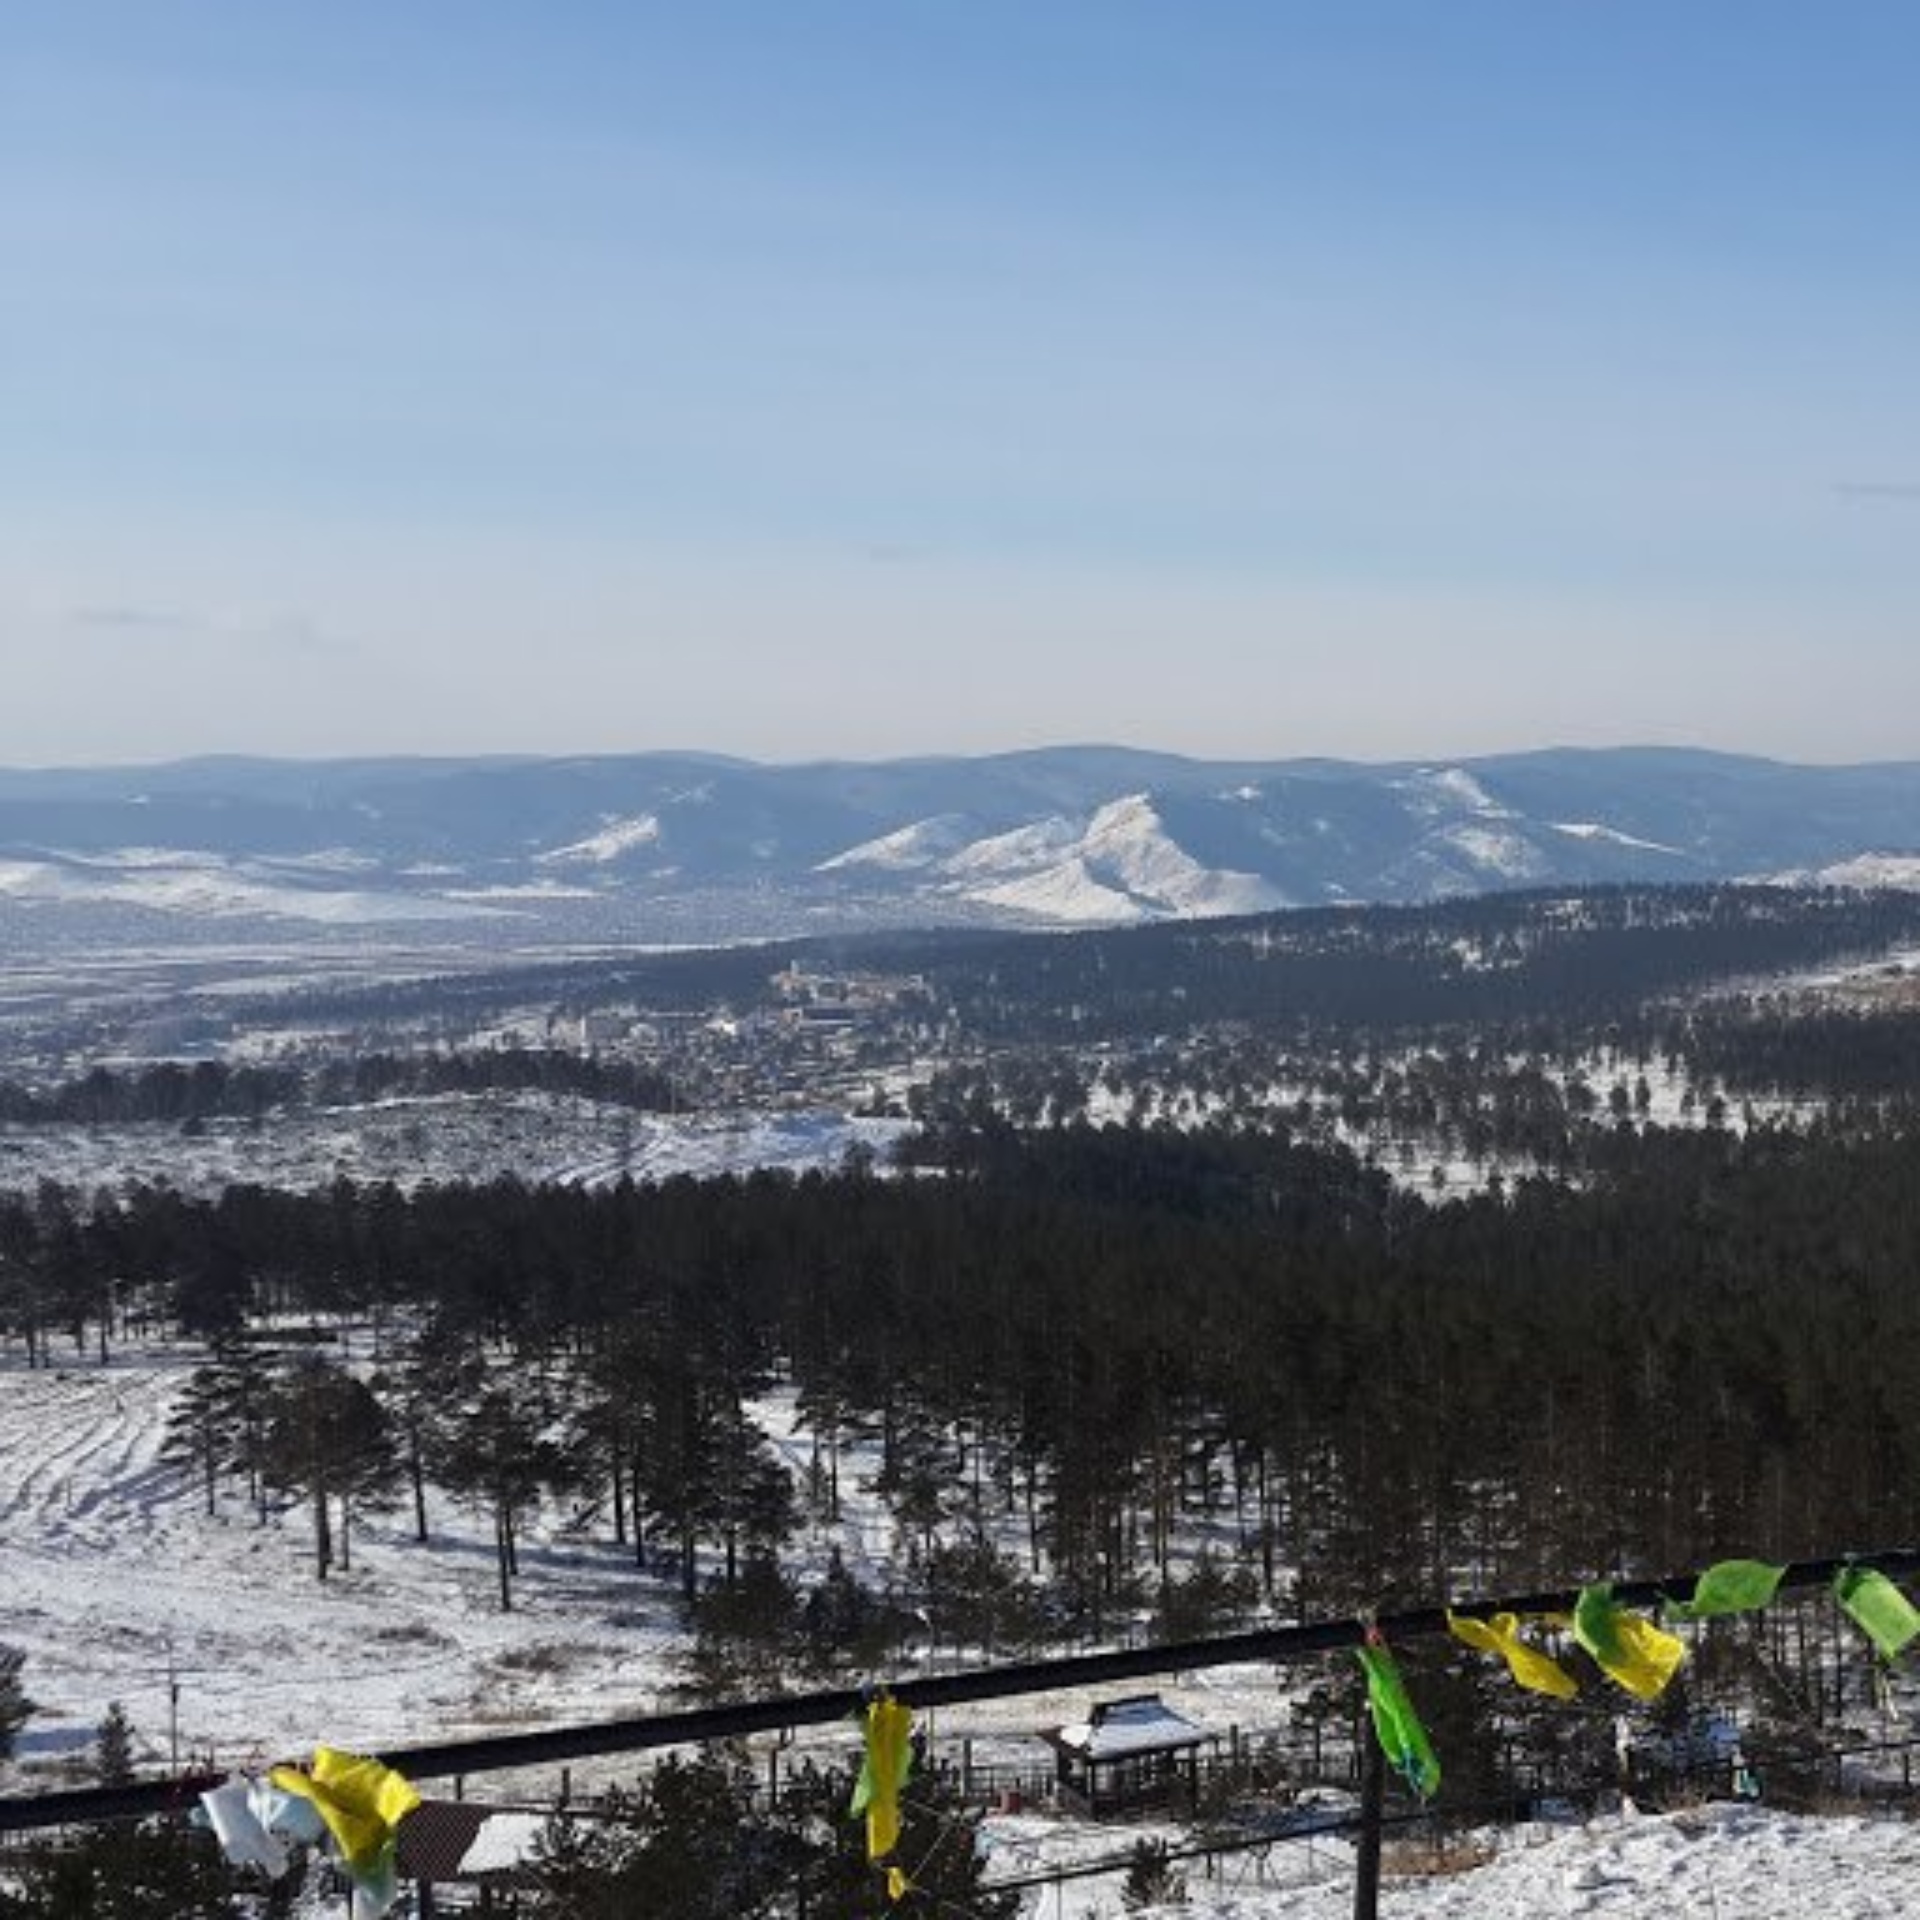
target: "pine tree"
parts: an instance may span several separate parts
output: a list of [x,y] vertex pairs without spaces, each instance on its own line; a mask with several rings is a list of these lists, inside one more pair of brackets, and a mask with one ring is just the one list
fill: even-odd
[[502,1611],[512,1610],[512,1579],[518,1574],[518,1546],[521,1521],[546,1488],[567,1482],[569,1468],[559,1448],[547,1437],[548,1417],[536,1384],[504,1372],[448,1418],[442,1456],[442,1476],[457,1498],[492,1514]]
[[[543,1833],[532,1864],[531,1920],[624,1920],[635,1914],[673,1914],[677,1920],[752,1920],[790,1910],[790,1892],[805,1845],[755,1812],[752,1775],[734,1756],[706,1749],[689,1759],[668,1758],[635,1794],[613,1796],[599,1809],[606,1817],[579,1824],[557,1814]],[[836,1910],[813,1907],[824,1920]]]
[[1184,1906],[1187,1902],[1187,1884],[1184,1876],[1177,1872],[1170,1863],[1168,1844],[1163,1840],[1140,1839],[1134,1845],[1121,1891],[1122,1906],[1129,1912],[1169,1906]]
[[390,1412],[413,1508],[415,1539],[422,1544],[429,1539],[426,1491],[429,1472],[436,1466],[444,1442],[448,1411],[478,1376],[468,1341],[442,1314],[404,1338],[394,1363],[371,1382]]
[[[901,1910],[964,1914],[971,1920],[1012,1920],[1023,1900],[1017,1891],[993,1891],[983,1882],[987,1858],[978,1843],[979,1814],[966,1812],[939,1774],[916,1773],[902,1802],[903,1830],[890,1861],[906,1873],[915,1891]],[[883,1910],[883,1874],[867,1859],[865,1822],[847,1815],[853,1780],[845,1771],[804,1768],[780,1810],[780,1825],[802,1845],[803,1860],[793,1877],[805,1888],[805,1911],[816,1920],[852,1920]]]
[[231,1876],[212,1837],[177,1821],[107,1826],[84,1830],[77,1840],[31,1847],[12,1876],[15,1892],[0,1888],[0,1920],[231,1920],[237,1910],[231,1895]]
[[118,1786],[130,1783],[134,1777],[134,1730],[121,1701],[109,1702],[107,1713],[96,1729],[93,1769],[97,1780],[104,1786]]
[[161,1459],[201,1478],[208,1515],[216,1513],[219,1476],[240,1466],[247,1470],[256,1499],[263,1410],[269,1387],[267,1367],[271,1356],[241,1339],[216,1338],[209,1361],[195,1370],[178,1394],[169,1412]]
[[26,1694],[21,1677],[25,1656],[21,1650],[0,1644],[0,1763],[11,1758],[20,1730],[36,1709],[35,1704]]
[[[353,1504],[372,1505],[383,1500],[402,1472],[386,1413],[372,1389],[337,1364],[314,1356],[300,1359],[268,1393],[261,1430],[261,1470],[265,1482],[305,1494],[313,1509],[316,1577],[324,1580],[332,1566],[347,1568],[350,1515]],[[336,1535],[332,1504],[339,1502],[339,1527]]]

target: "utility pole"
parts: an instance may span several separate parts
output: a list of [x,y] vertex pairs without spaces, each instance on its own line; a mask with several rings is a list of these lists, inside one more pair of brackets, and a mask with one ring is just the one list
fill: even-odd
[[169,1728],[170,1770],[177,1775],[180,1770],[179,1737],[179,1710],[180,1688],[173,1643],[170,1637],[167,1642],[167,1673],[169,1708]]

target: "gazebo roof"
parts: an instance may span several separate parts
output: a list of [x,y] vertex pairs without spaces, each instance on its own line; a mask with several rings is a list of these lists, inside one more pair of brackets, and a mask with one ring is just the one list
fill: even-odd
[[515,1874],[531,1852],[547,1816],[516,1810],[497,1810],[480,1804],[426,1799],[401,1821],[397,1834],[397,1866],[401,1875],[435,1884],[470,1882],[489,1877]]
[[1088,1721],[1059,1727],[1046,1736],[1057,1748],[1093,1763],[1148,1754],[1178,1751],[1202,1744],[1209,1736],[1206,1730],[1166,1706],[1156,1693],[1096,1704]]

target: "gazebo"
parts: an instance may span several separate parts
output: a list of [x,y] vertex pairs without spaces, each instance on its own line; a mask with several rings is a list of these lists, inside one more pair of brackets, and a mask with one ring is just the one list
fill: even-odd
[[1043,1735],[1056,1753],[1056,1785],[1061,1804],[1090,1817],[1157,1808],[1198,1797],[1197,1749],[1211,1737],[1206,1730],[1166,1706],[1156,1693],[1097,1703],[1086,1721],[1047,1730]]

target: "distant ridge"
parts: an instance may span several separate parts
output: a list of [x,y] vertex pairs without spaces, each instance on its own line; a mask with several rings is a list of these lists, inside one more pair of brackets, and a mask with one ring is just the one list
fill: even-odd
[[1823,768],[1686,748],[1557,749],[1436,762],[1204,761],[1122,747],[1075,745],[983,756],[769,765],[695,751],[583,757],[376,758],[302,762],[231,756],[131,768],[0,770],[0,917],[58,927],[149,926],[155,937],[249,920],[313,932],[410,924],[435,937],[514,943],[570,939],[708,940],[922,923],[1062,927],[1242,913],[1333,903],[1412,902],[1516,886],[1781,878],[1795,884],[1912,884],[1920,874],[1920,761]]

